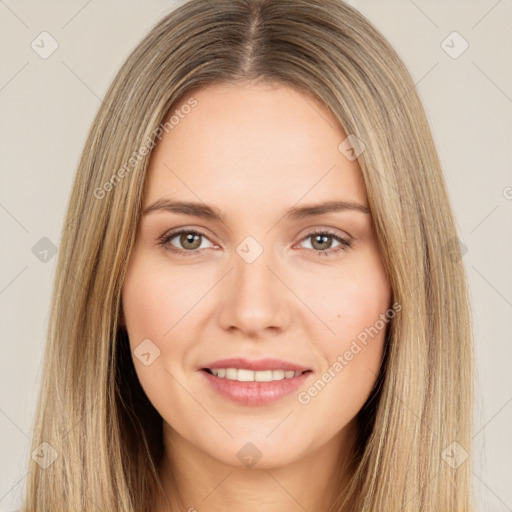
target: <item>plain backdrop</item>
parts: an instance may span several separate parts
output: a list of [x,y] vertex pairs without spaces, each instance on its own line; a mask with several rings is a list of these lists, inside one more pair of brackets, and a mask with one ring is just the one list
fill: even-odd
[[[1,148],[0,207],[1,264],[0,269],[1,346],[0,365],[0,512],[16,509],[21,502],[30,456],[30,437],[40,379],[51,292],[66,205],[78,160],[90,125],[111,80],[131,50],[157,21],[179,4],[173,1],[49,0],[43,1],[0,0],[0,144]],[[476,335],[477,390],[474,445],[474,483],[481,510],[495,512],[512,511],[512,268],[512,0],[355,0],[350,2],[372,21],[392,43],[409,68],[425,106],[442,161],[464,253],[463,260],[470,283]]]

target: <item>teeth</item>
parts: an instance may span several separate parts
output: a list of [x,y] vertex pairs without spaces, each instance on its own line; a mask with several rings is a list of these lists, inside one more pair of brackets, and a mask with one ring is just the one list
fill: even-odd
[[267,382],[280,380],[290,378],[301,375],[302,371],[286,371],[281,369],[275,370],[252,371],[247,369],[226,368],[220,369],[210,369],[212,374],[220,378],[225,378],[229,380],[236,380],[242,382]]

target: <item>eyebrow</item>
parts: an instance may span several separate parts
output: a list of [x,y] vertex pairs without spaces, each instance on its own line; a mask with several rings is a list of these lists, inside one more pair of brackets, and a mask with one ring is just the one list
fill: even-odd
[[[212,220],[224,222],[224,216],[219,209],[207,205],[203,203],[195,202],[172,201],[166,198],[161,198],[143,210],[143,215],[153,212],[160,211],[189,215]],[[333,212],[352,211],[368,214],[372,213],[368,207],[358,203],[343,201],[328,201],[322,203],[290,208],[285,214],[283,218],[294,220],[299,220],[308,217],[320,215]]]

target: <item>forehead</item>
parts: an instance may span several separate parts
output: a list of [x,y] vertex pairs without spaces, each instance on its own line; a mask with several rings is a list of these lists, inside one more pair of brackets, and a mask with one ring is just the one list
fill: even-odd
[[255,210],[276,205],[292,206],[304,197],[305,201],[342,199],[366,204],[366,191],[357,161],[350,161],[337,147],[347,137],[336,119],[325,106],[312,97],[288,86],[261,84],[219,84],[202,89],[184,98],[172,110],[168,119],[173,116],[171,128],[153,150],[149,167],[145,195],[145,204],[164,196],[183,199],[200,200],[218,205],[222,210],[237,206]]

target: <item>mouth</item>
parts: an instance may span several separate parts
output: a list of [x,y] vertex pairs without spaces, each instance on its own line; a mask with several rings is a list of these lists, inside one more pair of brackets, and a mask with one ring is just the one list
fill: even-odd
[[241,382],[269,382],[280,381],[286,379],[291,379],[311,372],[311,370],[289,370],[279,369],[253,370],[242,368],[205,368],[202,370],[217,378]]

